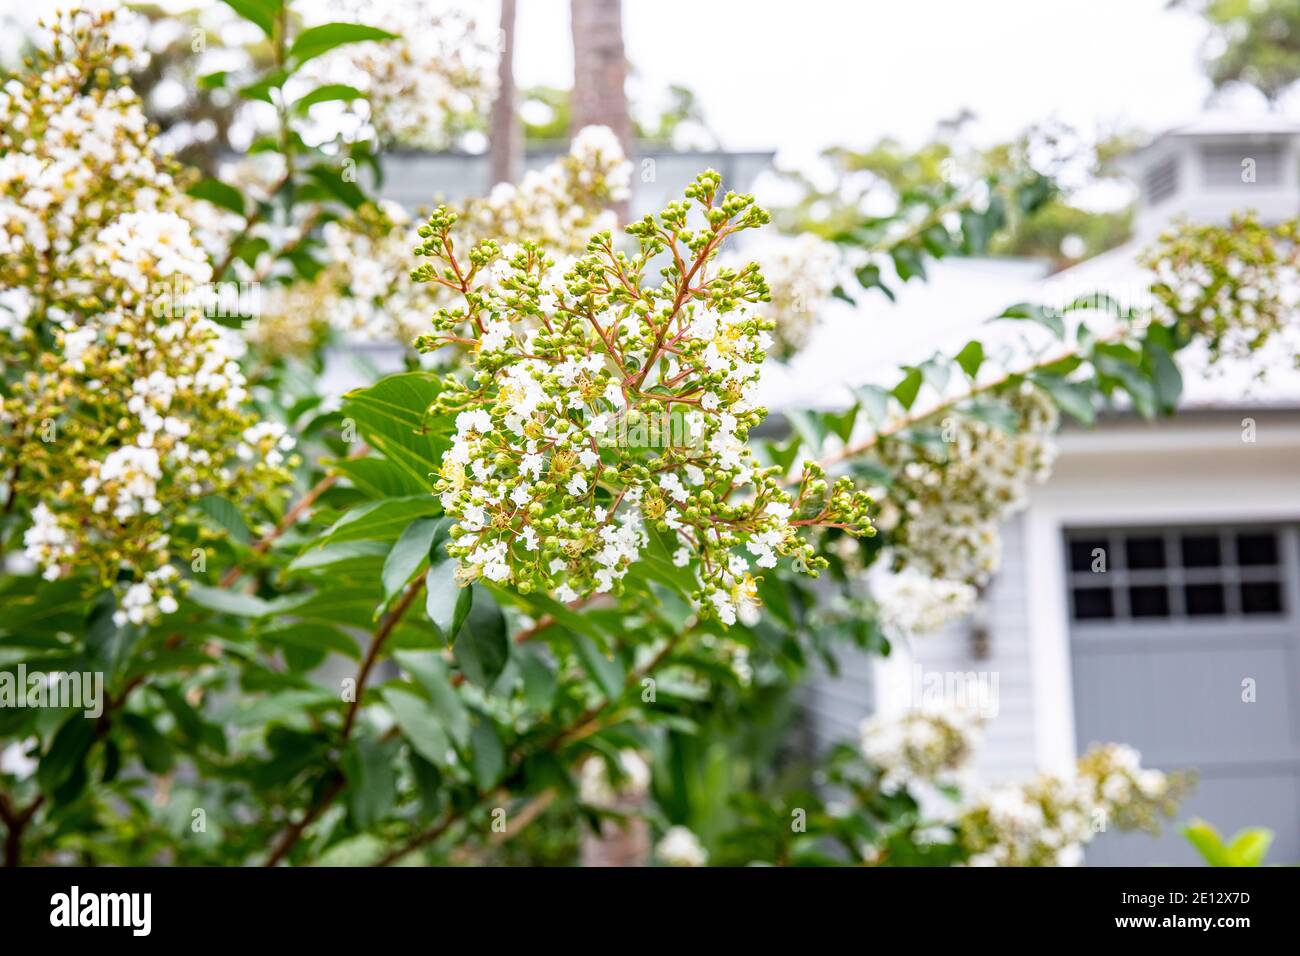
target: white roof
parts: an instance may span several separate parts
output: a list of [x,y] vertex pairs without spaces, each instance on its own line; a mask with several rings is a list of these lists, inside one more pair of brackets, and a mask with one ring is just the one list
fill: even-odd
[[1244,135],[1291,135],[1300,133],[1300,122],[1276,112],[1248,112],[1222,110],[1202,112],[1167,130],[1161,136],[1186,136],[1209,135],[1217,136]]
[[[866,384],[894,385],[900,365],[921,363],[937,352],[952,356],[970,339],[978,338],[985,345],[989,374],[1013,365],[1051,342],[1050,332],[1031,322],[987,322],[1013,304],[1025,302],[1061,307],[1089,293],[1105,293],[1125,305],[1143,306],[1149,299],[1149,273],[1138,264],[1139,246],[1132,242],[1049,277],[1042,263],[1029,260],[949,259],[931,265],[929,282],[912,281],[897,288],[897,302],[891,305],[878,290],[861,296],[858,308],[836,301],[807,345],[788,366],[770,363],[762,375],[758,400],[773,409],[805,407],[831,409],[851,404],[851,388]],[[1300,407],[1300,374],[1293,357],[1300,354],[1300,329],[1293,330],[1247,362],[1225,360],[1208,370],[1204,352],[1187,348],[1177,358],[1184,377],[1184,408]],[[1109,317],[1094,312],[1085,316],[1094,329],[1104,330]],[[1259,369],[1267,369],[1266,378],[1258,378]]]

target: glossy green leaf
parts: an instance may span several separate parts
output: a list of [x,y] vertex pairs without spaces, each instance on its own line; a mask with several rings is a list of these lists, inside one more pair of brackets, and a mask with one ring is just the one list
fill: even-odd
[[396,776],[392,761],[391,747],[365,736],[352,741],[343,757],[342,764],[348,786],[346,790],[349,810],[356,825],[362,829],[369,828],[386,817],[392,809],[396,800]]
[[489,717],[478,713],[472,731],[472,745],[471,768],[478,789],[485,792],[491,790],[500,779],[505,769],[506,761],[505,749],[495,726]]
[[428,695],[429,700],[443,727],[457,747],[464,748],[469,741],[470,729],[469,712],[452,684],[448,666],[439,653],[428,651],[399,651],[394,653],[394,657],[400,666],[415,679]]
[[289,51],[289,58],[298,66],[341,45],[358,42],[396,39],[396,35],[377,28],[358,24],[335,22],[306,29],[297,35]]
[[390,601],[402,591],[427,558],[441,518],[424,518],[412,522],[402,533],[386,558],[382,574],[385,602]]
[[468,679],[482,689],[489,689],[504,669],[509,658],[510,648],[504,616],[500,608],[487,592],[476,589],[471,608],[456,640],[454,651],[455,660]]
[[461,587],[455,578],[456,560],[447,558],[432,564],[426,575],[426,608],[429,618],[438,628],[449,645],[454,644],[464,622],[471,611],[474,596],[470,586]]
[[218,495],[209,495],[198,498],[195,502],[196,508],[210,519],[230,536],[231,540],[241,545],[248,545],[251,540],[251,534],[245,521],[237,506],[225,498]]
[[242,17],[261,28],[268,38],[274,36],[276,17],[282,6],[282,0],[222,0]]
[[976,378],[985,358],[985,352],[982,343],[977,340],[970,340],[954,358],[967,377],[973,380]]
[[390,708],[399,727],[413,749],[435,766],[445,769],[455,763],[449,738],[432,706],[427,700],[411,691],[395,687],[388,687],[383,690],[383,698]]
[[369,502],[349,511],[327,530],[321,539],[322,543],[333,544],[357,540],[396,540],[414,520],[437,514],[441,511],[441,505],[437,499],[429,495],[416,495],[408,497]]
[[206,200],[222,208],[241,216],[245,216],[245,205],[243,197],[237,189],[226,183],[210,178],[204,178],[189,188],[187,192],[190,196]]
[[325,84],[315,89],[298,99],[293,105],[294,109],[301,113],[305,113],[311,106],[326,102],[345,102],[365,98],[365,94],[351,85],[337,84]]
[[626,677],[624,666],[617,656],[604,654],[590,639],[580,634],[570,632],[569,637],[579,658],[588,674],[607,697],[612,700],[620,697],[624,689]]

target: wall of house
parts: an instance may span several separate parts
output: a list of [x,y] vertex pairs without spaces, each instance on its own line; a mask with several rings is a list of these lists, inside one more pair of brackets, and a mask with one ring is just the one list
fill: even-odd
[[[1018,517],[1004,527],[1001,569],[986,593],[980,615],[937,634],[897,642],[889,660],[852,650],[841,655],[841,672],[837,677],[824,673],[815,680],[806,699],[814,737],[819,747],[845,740],[857,740],[860,721],[876,712],[897,713],[906,709],[937,680],[981,681],[994,692],[973,769],[974,779],[987,783],[1020,778],[1032,773],[1036,765],[1030,637],[1031,628],[1027,610],[1023,523]],[[974,629],[981,628],[987,636],[980,651]]]
[[[934,635],[903,642],[887,661],[854,651],[844,653],[840,676],[820,675],[810,686],[806,702],[816,745],[857,738],[859,722],[874,712],[898,712],[911,704],[920,673],[997,675],[997,713],[988,721],[974,769],[976,779],[988,782],[1023,778],[1039,769],[1065,770],[1075,759],[1074,707],[1064,566],[1063,529],[1072,525],[1229,522],[1250,520],[1293,521],[1300,517],[1300,415],[1288,410],[1261,410],[1188,413],[1180,419],[1155,425],[1132,419],[1106,421],[1093,430],[1070,428],[1061,436],[1062,453],[1052,478],[1032,495],[1029,509],[1004,526],[1002,565],[983,601],[988,657],[977,656],[970,621]],[[1247,416],[1256,422],[1256,442],[1243,443],[1241,421]]]

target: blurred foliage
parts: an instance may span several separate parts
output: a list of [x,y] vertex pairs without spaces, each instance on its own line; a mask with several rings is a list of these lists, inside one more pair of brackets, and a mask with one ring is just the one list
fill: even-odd
[[1086,146],[1074,130],[1056,123],[1033,127],[1015,139],[988,147],[972,147],[959,136],[974,115],[965,112],[942,124],[933,138],[914,150],[888,137],[861,151],[839,146],[826,152],[825,158],[833,172],[833,188],[819,188],[808,175],[792,175],[805,194],[780,220],[789,231],[811,230],[836,242],[870,246],[889,237],[881,229],[902,219],[916,224],[916,243],[902,247],[894,271],[904,281],[917,273],[922,251],[938,258],[952,250],[965,255],[979,254],[1042,257],[1058,270],[1122,244],[1130,237],[1132,208],[1098,211],[1075,204],[1072,198],[1083,186],[1116,179],[1115,159],[1138,143],[1135,133],[1112,134]]
[[1208,74],[1216,89],[1238,83],[1256,88],[1271,102],[1277,102],[1300,78],[1300,5],[1291,0],[1172,0],[1171,6],[1194,10],[1204,17],[1211,29],[1211,36],[1204,61]]

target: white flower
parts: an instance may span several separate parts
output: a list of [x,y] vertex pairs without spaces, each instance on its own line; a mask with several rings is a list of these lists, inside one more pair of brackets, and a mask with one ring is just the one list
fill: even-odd
[[872,575],[871,589],[877,605],[878,619],[886,633],[894,638],[935,633],[951,623],[967,617],[974,609],[977,597],[975,588],[963,582],[940,580],[928,577],[912,567],[897,573],[882,572]]
[[665,834],[656,846],[656,854],[661,862],[668,866],[689,867],[701,867],[707,865],[708,855],[696,835],[684,826],[672,826]]

